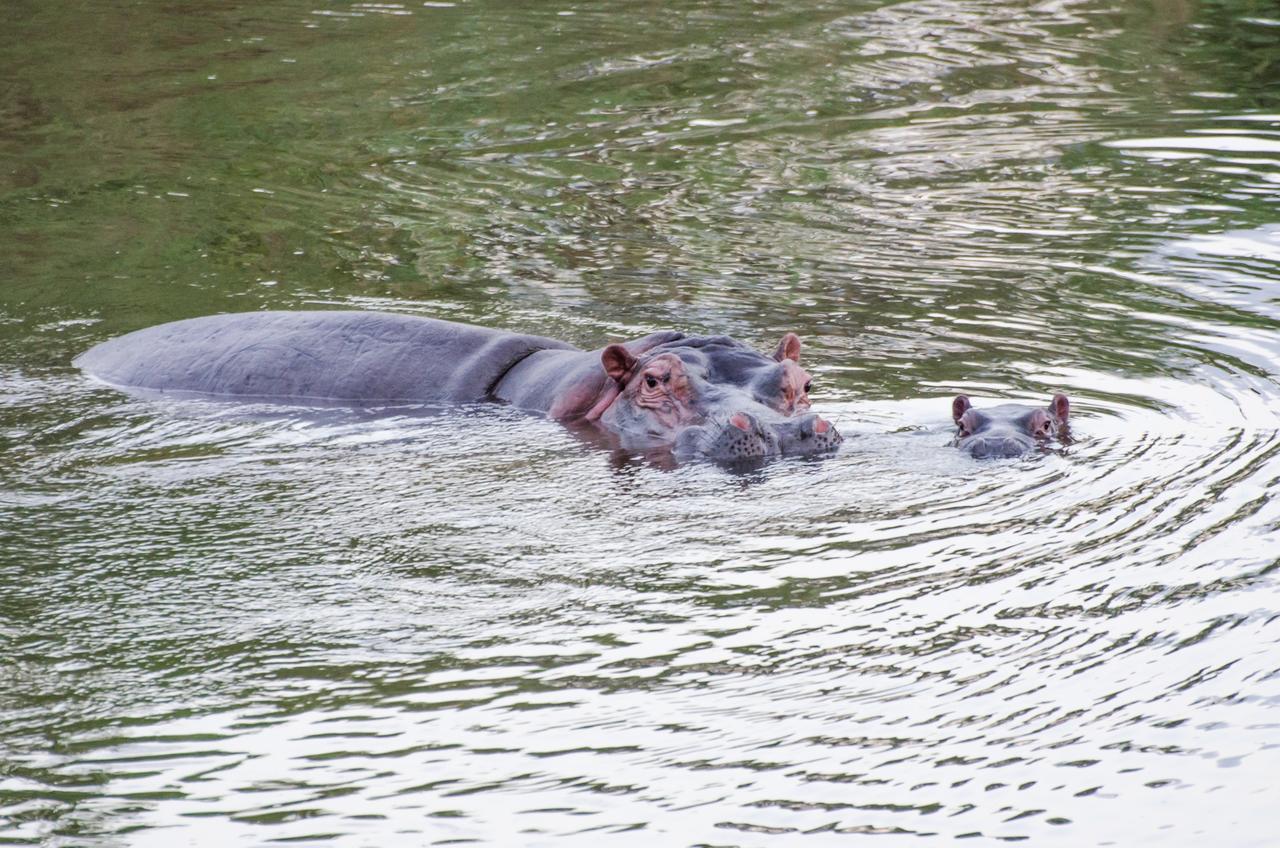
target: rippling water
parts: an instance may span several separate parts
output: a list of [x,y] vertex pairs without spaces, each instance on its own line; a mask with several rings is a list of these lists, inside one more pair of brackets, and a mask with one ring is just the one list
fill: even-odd
[[[9,8],[0,39],[0,845],[407,845],[784,845],[1031,841],[1034,845],[1273,845],[1280,762],[1280,672],[1275,569],[1280,559],[1280,18],[1248,0],[562,3],[21,3]],[[817,406],[848,438],[839,455],[736,473],[704,464],[665,469],[585,443],[556,424],[501,408],[344,410],[133,398],[85,380],[68,362],[96,341],[152,323],[220,311],[333,306],[390,309],[554,335],[587,347],[665,327],[732,334],[765,349],[788,329],[801,333]],[[977,462],[949,448],[951,395],[1044,402],[1056,390],[1072,396],[1074,444],[1021,460]]]

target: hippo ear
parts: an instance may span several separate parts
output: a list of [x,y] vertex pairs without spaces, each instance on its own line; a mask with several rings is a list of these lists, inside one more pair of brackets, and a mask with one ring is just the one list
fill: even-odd
[[964,395],[957,395],[952,402],[953,419],[958,423],[966,411],[971,408],[971,403],[968,397]]
[[1063,423],[1068,419],[1070,404],[1066,395],[1061,393],[1056,393],[1053,397],[1049,406],[1050,411],[1058,423]]
[[781,339],[773,355],[774,360],[781,362],[785,359],[790,359],[798,364],[800,360],[801,342],[798,336],[793,332],[788,332]]
[[636,364],[636,359],[622,344],[611,344],[604,349],[601,356],[602,365],[607,375],[612,379],[620,383],[624,383]]

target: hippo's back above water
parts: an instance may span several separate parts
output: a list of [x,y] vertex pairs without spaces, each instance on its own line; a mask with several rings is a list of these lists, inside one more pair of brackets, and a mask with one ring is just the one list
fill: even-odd
[[800,341],[789,332],[771,358],[727,337],[688,337],[677,331],[662,331],[590,352],[558,340],[421,317],[377,312],[313,311],[240,313],[184,320],[148,328],[99,344],[74,360],[88,374],[123,388],[285,401],[313,399],[355,404],[502,402],[563,421],[598,427],[627,450],[668,450],[677,456],[730,461],[833,451],[842,441],[833,426],[808,411],[808,375],[798,364]]
[[149,389],[274,398],[308,398],[366,402],[389,401],[479,402],[490,398],[491,389],[516,364],[538,350],[578,350],[571,345],[548,338],[518,334],[416,316],[356,311],[266,311],[201,317],[147,328],[101,343],[75,359],[75,364],[102,380],[116,385]]

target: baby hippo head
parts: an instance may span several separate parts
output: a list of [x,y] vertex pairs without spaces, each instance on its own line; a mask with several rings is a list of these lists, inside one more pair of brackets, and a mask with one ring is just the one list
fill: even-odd
[[1066,395],[1055,394],[1047,407],[1035,407],[1018,404],[1005,404],[981,410],[974,408],[967,396],[959,395],[952,402],[953,417],[958,428],[954,444],[976,458],[1007,458],[1020,456],[1037,446],[1066,435],[1070,403]]

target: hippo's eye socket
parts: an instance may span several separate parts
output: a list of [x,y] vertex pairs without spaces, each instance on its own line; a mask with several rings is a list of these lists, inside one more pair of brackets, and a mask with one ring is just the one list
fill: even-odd
[[809,392],[811,388],[811,381],[807,381],[804,386],[803,389],[805,393]]
[[646,385],[651,389],[657,387],[657,379],[652,375],[646,375],[645,379],[646,381]]

